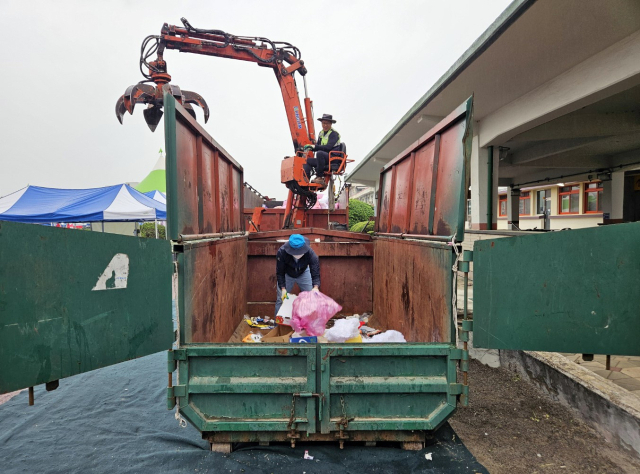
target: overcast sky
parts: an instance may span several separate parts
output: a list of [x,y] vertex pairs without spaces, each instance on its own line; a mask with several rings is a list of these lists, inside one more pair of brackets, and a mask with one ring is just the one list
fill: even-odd
[[[316,118],[325,113],[332,114],[351,158],[360,161],[509,4],[509,0],[283,1],[183,1],[172,0],[136,1],[23,1],[0,0],[0,23],[4,38],[0,53],[3,111],[0,115],[0,197],[30,184],[49,187],[86,188],[141,181],[151,170],[164,143],[162,124],[154,134],[147,129],[140,106],[132,116],[126,113],[123,126],[118,123],[114,111],[116,101],[128,86],[142,80],[138,67],[140,45],[145,35],[158,34],[163,23],[178,24],[184,15],[195,28],[220,29],[236,35],[260,36],[297,45],[308,70],[307,80]],[[175,85],[202,94],[212,110],[206,129],[244,168],[245,180],[264,194],[283,199],[286,190],[280,183],[280,160],[294,153],[280,92],[273,71],[250,63],[167,51],[165,57]],[[298,87],[302,99],[304,94],[301,80]]]

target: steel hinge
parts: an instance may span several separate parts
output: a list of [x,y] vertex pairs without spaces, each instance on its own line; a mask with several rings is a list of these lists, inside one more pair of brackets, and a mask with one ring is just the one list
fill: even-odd
[[454,360],[462,360],[464,356],[463,352],[466,352],[462,349],[454,348],[455,349],[451,349],[449,355],[449,359]]
[[462,323],[462,331],[471,332],[473,331],[473,320],[463,320]]
[[175,386],[167,388],[167,397],[169,398],[182,397],[186,397],[187,393],[186,385],[175,385]]
[[187,359],[187,354],[185,349],[175,349],[173,350],[169,350],[168,353],[168,360],[181,361],[186,361]]
[[473,262],[473,251],[468,250],[464,250],[461,257],[460,261],[467,262]]
[[463,392],[463,384],[457,383],[450,383],[449,386],[449,390],[451,395],[461,395]]

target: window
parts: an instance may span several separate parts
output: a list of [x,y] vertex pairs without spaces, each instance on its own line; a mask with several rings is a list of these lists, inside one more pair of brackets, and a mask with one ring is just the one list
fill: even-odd
[[585,187],[584,192],[585,195],[584,200],[584,213],[597,213],[602,212],[602,196],[603,190],[601,182],[596,182],[594,183],[585,183]]
[[471,199],[467,199],[467,218],[470,222],[471,218]]
[[551,190],[547,189],[545,190],[541,190],[537,191],[536,201],[537,205],[536,209],[539,216],[543,214],[550,209]]
[[504,195],[499,195],[499,217],[506,217],[507,215],[507,196],[506,194]]
[[559,214],[575,214],[579,213],[579,206],[580,186],[578,183],[577,185],[565,186],[560,188],[559,193]]
[[521,192],[520,196],[519,207],[519,215],[530,215],[531,211],[531,205],[530,207],[531,200],[530,191],[524,191],[526,192]]

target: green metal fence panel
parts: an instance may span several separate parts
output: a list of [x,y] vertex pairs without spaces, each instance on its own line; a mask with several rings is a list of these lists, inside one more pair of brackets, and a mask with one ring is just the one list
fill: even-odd
[[318,398],[313,396],[316,391],[316,345],[309,346],[252,344],[216,344],[189,347],[174,351],[185,353],[173,355],[181,358],[178,363],[179,372],[178,385],[173,391],[184,392],[184,396],[177,398],[181,413],[202,432],[213,432],[230,431],[234,432],[275,431],[287,432],[292,430],[312,433],[316,433],[316,417]]
[[0,394],[78,374],[170,348],[173,338],[171,292],[172,256],[169,242],[157,240],[0,221],[0,357],[3,362],[0,368]]
[[474,347],[490,348],[625,355],[640,355],[640,293],[637,286],[640,281],[640,222],[593,228],[474,242]]
[[390,344],[376,345],[332,344],[320,346],[320,390],[324,396],[324,402],[321,408],[321,433],[342,432],[341,439],[349,436],[343,432],[352,431],[393,430],[435,430],[456,410],[456,361],[451,357],[457,349],[447,344]]

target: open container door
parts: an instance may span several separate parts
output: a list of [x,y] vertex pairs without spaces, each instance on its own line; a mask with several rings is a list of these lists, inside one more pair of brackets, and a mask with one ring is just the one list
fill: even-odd
[[637,286],[640,281],[640,222],[583,229],[479,241],[474,243],[474,346],[484,348],[640,356],[640,293]]
[[60,379],[164,350],[169,349],[173,340],[171,292],[172,257],[169,242],[164,241],[0,221],[0,359],[0,394],[45,383],[48,390],[56,388]]
[[464,233],[466,190],[468,186],[467,170],[471,147],[472,97],[385,166],[381,173],[376,235],[374,242],[373,316],[378,327],[400,331],[410,343],[404,344],[320,344],[320,389],[324,396],[322,432],[337,431],[338,439],[366,439],[366,433],[371,433],[381,439],[424,442],[424,431],[437,429],[455,411],[457,395],[466,395],[468,387],[457,383],[456,370],[465,352],[456,348],[455,310],[452,302],[456,289],[453,269]]

